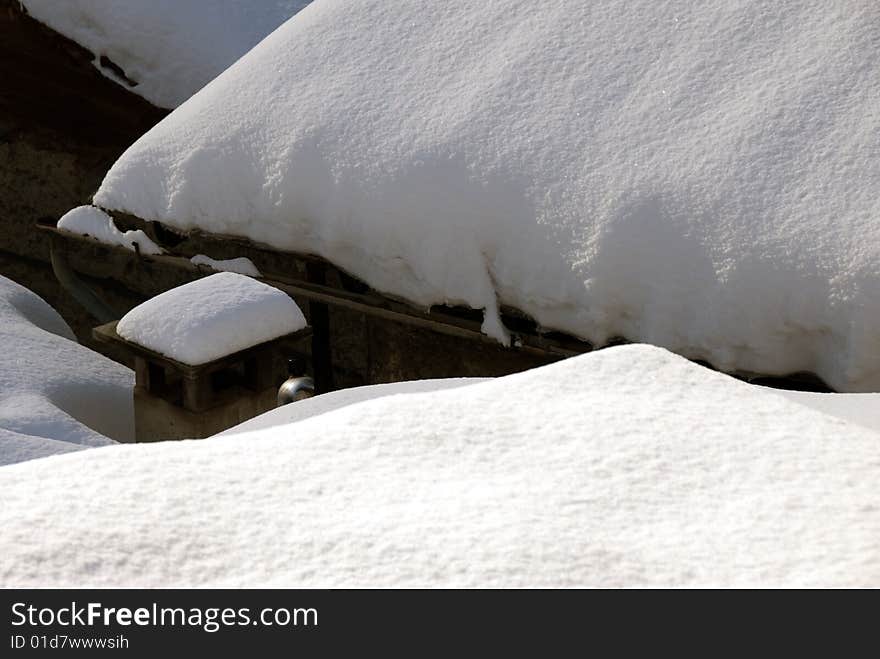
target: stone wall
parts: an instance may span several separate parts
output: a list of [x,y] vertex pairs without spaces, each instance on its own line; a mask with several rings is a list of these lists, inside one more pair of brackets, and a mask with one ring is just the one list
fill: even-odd
[[[0,189],[0,273],[34,290],[61,313],[84,343],[93,345],[89,331],[94,323],[56,282],[49,265],[49,244],[47,236],[33,228],[38,219],[49,217],[56,218],[75,206],[88,203],[112,163],[132,143],[167,113],[106,78],[93,64],[93,54],[29,17],[16,0],[0,0]],[[107,295],[125,298],[125,292],[108,290]]]

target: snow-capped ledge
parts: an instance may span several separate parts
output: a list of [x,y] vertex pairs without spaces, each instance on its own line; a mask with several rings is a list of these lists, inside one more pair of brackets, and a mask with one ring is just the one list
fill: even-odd
[[199,365],[301,330],[307,326],[306,319],[294,300],[282,291],[244,275],[223,271],[162,293],[129,311],[118,323],[116,331],[120,337],[187,365]]
[[162,254],[164,250],[148,237],[143,230],[136,230],[120,231],[116,226],[112,217],[103,211],[92,206],[80,206],[70,211],[60,218],[57,224],[58,229],[88,237],[108,245],[122,246],[128,249],[142,254],[155,255]]

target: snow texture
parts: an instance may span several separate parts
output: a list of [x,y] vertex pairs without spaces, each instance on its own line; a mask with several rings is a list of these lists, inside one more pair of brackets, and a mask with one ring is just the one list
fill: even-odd
[[251,260],[245,257],[240,257],[232,259],[220,260],[216,260],[204,255],[199,254],[190,259],[194,265],[204,265],[214,270],[221,271],[232,272],[253,277],[262,277],[261,273],[252,262]]
[[294,301],[282,291],[243,275],[226,272],[212,275],[165,292],[135,307],[120,320],[116,329],[119,336],[185,364],[199,365],[302,329],[307,325],[304,315]]
[[819,411],[830,416],[834,416],[864,427],[880,432],[880,394],[848,394],[818,393],[797,391],[775,390],[781,395],[794,402]]
[[95,198],[97,204],[176,226],[244,236],[276,247],[320,254],[381,290],[424,305],[446,302],[486,309],[485,331],[505,340],[498,302],[520,308],[545,328],[562,330],[600,344],[615,336],[661,345],[721,368],[771,374],[813,371],[840,391],[880,390],[880,37],[880,5],[874,2],[771,1],[546,1],[321,0],[288,22],[132,146],[110,170]]
[[[293,405],[285,405],[248,420],[219,434],[230,435],[264,429],[300,421],[356,403],[399,394],[410,394],[456,388],[488,381],[488,378],[444,378],[435,380],[414,380],[410,382],[396,382],[389,384],[378,384],[335,391],[299,401]],[[804,391],[790,391],[782,389],[766,389],[798,404],[853,423],[880,432],[880,394],[829,394]]]
[[460,387],[485,381],[485,378],[448,378],[446,379],[433,379],[381,384],[357,387],[335,391],[304,399],[272,410],[244,422],[219,434],[224,435],[237,434],[289,424],[332,411],[352,404],[387,396],[437,391]]
[[604,350],[517,375],[443,391],[385,396],[275,428],[199,441],[121,446],[0,468],[4,505],[0,509],[0,585],[7,586],[707,586],[880,586],[880,513],[875,486],[880,476],[880,434],[792,403],[782,396],[705,369],[658,348],[636,345]]
[[[103,74],[160,107],[171,108],[178,106],[253,47],[264,37],[308,4],[309,0],[137,0],[20,0],[31,16],[95,53],[95,64]],[[99,59],[104,55],[124,71],[125,77],[137,84],[132,87],[110,70],[100,66]]]
[[[235,434],[274,427],[299,421],[355,403],[391,395],[437,391],[488,381],[488,378],[449,378],[412,381],[356,387],[332,392],[299,401],[267,412],[223,432],[218,435]],[[782,396],[798,404],[867,428],[880,432],[880,394],[855,394],[817,393],[766,388],[767,392]]]
[[89,206],[80,206],[66,213],[57,223],[58,228],[67,231],[90,237],[102,243],[126,247],[130,250],[152,255],[160,254],[164,251],[157,245],[141,230],[130,230],[123,232],[117,228],[112,218],[102,210]]
[[56,312],[40,298],[20,285],[0,276],[0,465],[96,446],[113,444],[111,437],[120,441],[134,441],[132,392],[134,377],[130,370],[78,344],[71,330]]

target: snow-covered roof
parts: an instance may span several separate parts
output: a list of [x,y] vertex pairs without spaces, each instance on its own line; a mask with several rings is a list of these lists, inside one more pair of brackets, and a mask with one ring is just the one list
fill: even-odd
[[34,293],[0,275],[0,416],[0,465],[96,446],[102,446],[115,443],[108,437],[131,442],[134,436],[132,392],[134,374],[128,369],[78,344],[68,326],[51,307]]
[[280,248],[320,254],[379,289],[425,305],[447,302],[485,309],[487,334],[507,339],[497,310],[502,303],[532,315],[542,327],[561,330],[601,344],[614,335],[654,343],[726,369],[778,374],[810,370],[840,390],[880,390],[880,49],[870,4],[839,6],[816,0],[795,3],[662,0],[614,2],[487,0],[483,2],[416,0],[324,0],[298,15],[132,146],[111,169],[95,197],[96,204],[179,227],[239,235]]
[[880,435],[696,365],[655,347],[627,346],[600,351],[520,374],[440,391],[385,396],[271,428],[199,441],[115,447],[0,468],[0,527],[0,583],[5,586],[601,586],[863,586],[880,585],[880,517],[876,489],[880,471]]
[[148,300],[130,311],[119,321],[116,330],[120,337],[185,364],[199,365],[301,330],[307,326],[306,319],[295,301],[282,291],[247,276],[231,272],[221,272],[172,289]]
[[239,58],[268,34],[308,4],[312,0],[274,0],[268,1],[232,0],[21,0],[22,4],[33,17],[93,52],[100,70],[113,80],[129,86],[110,69],[100,66],[98,61],[102,55],[122,69],[126,78],[136,85],[131,90],[160,107],[171,108],[179,105]]

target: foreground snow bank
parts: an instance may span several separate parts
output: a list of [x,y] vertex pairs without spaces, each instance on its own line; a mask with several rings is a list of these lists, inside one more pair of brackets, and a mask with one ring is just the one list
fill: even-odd
[[394,395],[432,392],[461,387],[489,380],[487,378],[447,378],[410,381],[363,386],[334,391],[299,401],[295,404],[287,404],[262,414],[224,431],[218,435],[228,435],[267,429],[300,421],[357,403]]
[[7,498],[0,510],[0,581],[1,585],[240,586],[347,586],[880,585],[880,510],[875,497],[880,468],[880,434],[794,404],[781,396],[704,369],[658,348],[626,346],[593,353],[529,372],[443,391],[385,396],[275,428],[199,441],[125,446],[11,466],[0,470],[0,487]]
[[133,441],[134,429],[132,396],[133,374],[130,370],[78,344],[71,330],[56,312],[40,298],[20,285],[0,276],[0,416],[0,465],[12,463],[93,446],[101,446],[114,443],[109,437],[124,441]]
[[[105,56],[122,68],[127,78],[138,84],[131,90],[159,106],[169,108],[176,107],[225,69],[277,27],[308,4],[311,0],[280,0],[254,2],[247,0],[22,0],[22,4],[33,17],[95,53],[96,57]],[[120,81],[104,69],[100,69],[115,80]]]
[[290,21],[130,148],[108,174],[95,199],[98,204],[180,227],[240,235],[281,248],[319,253],[380,289],[425,305],[448,302],[486,309],[486,333],[506,338],[497,314],[499,300],[529,313],[541,324],[601,343],[616,335],[657,344],[722,367],[775,375],[810,370],[841,390],[880,390],[880,115],[880,53],[871,3],[837,8],[818,0],[794,3],[658,0],[636,2],[526,1],[324,0]]
[[845,394],[823,393],[782,390],[773,390],[777,393],[794,402],[819,411],[827,415],[834,416],[861,426],[880,432],[880,393],[868,394]]

